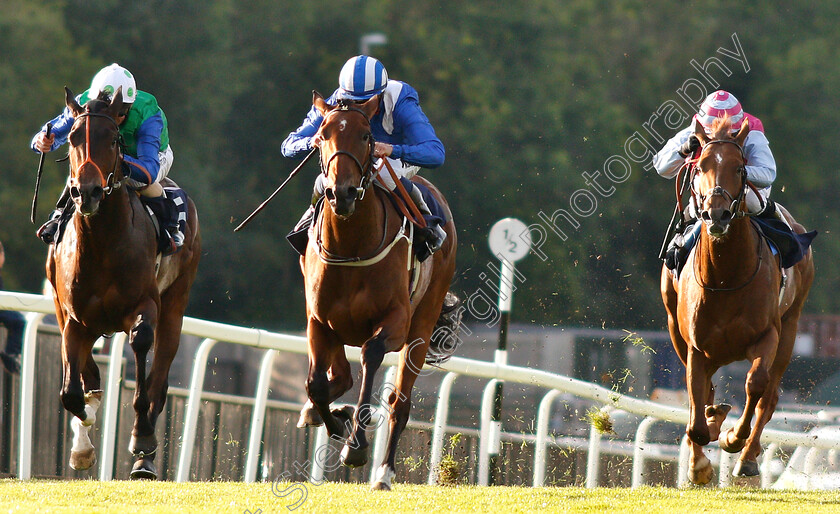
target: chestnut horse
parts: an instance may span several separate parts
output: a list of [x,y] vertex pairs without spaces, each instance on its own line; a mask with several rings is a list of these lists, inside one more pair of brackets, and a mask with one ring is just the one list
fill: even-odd
[[[183,316],[200,257],[200,238],[196,208],[190,199],[184,246],[175,254],[163,258],[156,268],[157,240],[154,225],[135,192],[128,189],[123,171],[119,128],[115,120],[123,104],[121,89],[117,91],[110,102],[99,99],[91,99],[84,108],[80,106],[69,89],[65,88],[67,106],[76,119],[69,135],[70,185],[75,211],[61,240],[50,247],[46,267],[47,277],[53,287],[57,318],[62,337],[63,381],[60,394],[62,405],[75,416],[71,422],[75,435],[69,464],[75,469],[89,469],[95,462],[95,452],[88,433],[95,420],[102,394],[98,368],[91,355],[92,346],[99,336],[120,331],[127,334],[136,359],[136,390],[133,404],[136,415],[129,448],[136,460],[131,472],[131,478],[157,478],[153,461],[158,444],[153,429],[166,400],[168,372],[178,348]],[[146,377],[146,357],[150,349],[154,349],[150,372]]]
[[349,416],[345,411],[331,411],[329,406],[352,386],[351,370],[345,354],[344,345],[361,347],[362,384],[350,431],[341,455],[341,463],[353,467],[367,464],[369,449],[365,431],[371,416],[371,400],[375,375],[387,352],[401,352],[396,381],[388,398],[390,429],[385,460],[378,469],[373,489],[389,490],[394,476],[397,443],[408,419],[413,385],[427,357],[431,338],[454,272],[457,237],[451,214],[442,194],[421,177],[413,178],[429,187],[444,208],[449,220],[444,227],[447,237],[441,249],[422,263],[411,295],[412,272],[410,240],[398,213],[381,188],[372,186],[375,173],[370,119],[380,106],[377,96],[361,104],[341,103],[337,106],[328,106],[320,94],[313,92],[313,104],[324,118],[320,128],[321,167],[325,177],[325,205],[315,220],[305,255],[300,258],[305,283],[309,366],[306,388],[310,400],[302,411],[300,426],[324,423],[331,437],[343,439]]
[[[691,448],[689,479],[694,484],[708,484],[713,476],[712,465],[701,448],[718,438],[721,449],[731,453],[742,452],[733,471],[734,476],[747,477],[760,475],[756,458],[761,454],[761,435],[777,404],[780,380],[790,361],[800,314],[814,278],[814,267],[810,250],[797,264],[785,270],[785,285],[779,262],[746,213],[745,198],[748,186],[743,145],[749,130],[747,122],[732,138],[729,120],[719,120],[709,138],[699,123],[695,123],[695,134],[703,146],[692,179],[693,190],[704,226],[695,248],[678,280],[663,266],[661,277],[661,292],[668,316],[668,325],[674,348],[685,366],[690,405],[690,416],[687,433]],[[725,404],[715,405],[711,378],[719,367],[738,360],[748,360],[752,365],[746,377],[746,405],[735,426],[721,434],[721,425],[731,407]],[[797,233],[804,233],[804,229],[785,211],[785,218]]]

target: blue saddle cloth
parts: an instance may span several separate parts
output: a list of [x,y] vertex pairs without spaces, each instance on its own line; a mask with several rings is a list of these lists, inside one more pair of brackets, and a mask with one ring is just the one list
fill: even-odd
[[818,232],[812,231],[801,234],[795,233],[783,222],[775,218],[753,217],[752,219],[756,224],[761,232],[775,248],[779,253],[782,267],[787,268],[792,267],[804,257]]
[[[399,178],[406,190],[410,191],[412,184],[419,189],[423,198],[432,214],[423,216],[428,226],[439,225],[444,225],[447,221],[445,211],[429,188],[422,184],[413,182],[406,178]],[[388,195],[394,202],[401,201],[394,195]]]

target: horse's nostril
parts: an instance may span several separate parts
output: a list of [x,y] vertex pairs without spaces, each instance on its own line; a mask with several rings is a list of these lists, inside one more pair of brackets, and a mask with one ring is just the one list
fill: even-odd
[[348,198],[352,197],[356,197],[358,189],[356,187],[350,186],[347,190],[347,194]]
[[70,190],[70,194],[72,198],[80,198],[81,196],[81,192],[79,188],[75,186],[72,186]]
[[324,193],[328,200],[333,201],[335,200],[335,194],[333,189],[331,188],[326,188]]
[[722,213],[721,217],[721,221],[723,222],[727,222],[731,221],[732,217],[732,213],[727,210]]
[[711,215],[709,211],[703,211],[701,214],[702,219],[707,221],[711,221]]
[[102,187],[97,186],[92,190],[91,194],[91,198],[95,200],[101,200],[104,194],[104,191]]

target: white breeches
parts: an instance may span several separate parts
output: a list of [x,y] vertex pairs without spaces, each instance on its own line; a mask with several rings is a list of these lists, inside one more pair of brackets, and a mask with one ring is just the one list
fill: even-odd
[[[412,177],[419,171],[420,167],[405,163],[398,159],[386,158],[390,164],[398,178],[405,178],[409,179]],[[395,190],[396,185],[392,178],[387,166],[383,165],[379,173],[379,177],[382,181],[391,191]],[[382,163],[381,159],[374,162],[374,166],[378,167]]]
[[[152,183],[160,183],[163,179],[167,177],[173,163],[174,157],[171,146],[167,146],[165,150],[159,152],[158,156],[160,164],[157,177]],[[141,189],[152,184],[147,184],[130,178],[127,183],[134,188]]]

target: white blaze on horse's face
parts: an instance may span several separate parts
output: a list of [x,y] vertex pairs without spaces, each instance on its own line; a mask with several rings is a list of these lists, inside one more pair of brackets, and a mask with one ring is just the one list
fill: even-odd
[[740,146],[733,141],[725,140],[711,141],[710,148],[702,153],[698,165],[700,171],[699,180],[699,189],[701,193],[702,205],[701,217],[706,227],[707,233],[714,238],[721,238],[728,233],[731,221],[739,214],[735,211],[740,209],[744,185],[744,179],[740,171],[743,166],[743,159]]
[[345,120],[341,120],[339,124],[339,131],[342,132],[346,129],[347,121]]

